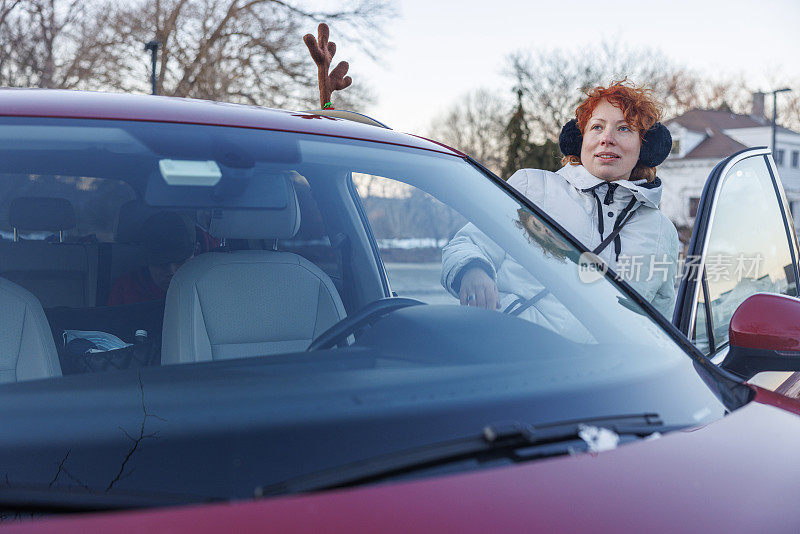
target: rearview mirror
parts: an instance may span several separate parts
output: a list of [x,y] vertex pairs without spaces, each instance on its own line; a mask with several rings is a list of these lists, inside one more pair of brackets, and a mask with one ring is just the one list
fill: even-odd
[[760,372],[771,371],[800,371],[800,299],[783,295],[771,294],[755,294],[746,299],[735,311],[729,324],[729,353],[720,366],[748,380]]

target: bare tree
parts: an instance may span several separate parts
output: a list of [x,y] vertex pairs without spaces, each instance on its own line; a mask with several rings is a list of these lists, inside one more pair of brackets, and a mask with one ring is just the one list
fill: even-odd
[[515,53],[508,57],[509,73],[517,86],[523,90],[534,140],[539,143],[557,138],[563,124],[573,117],[575,109],[583,97],[583,92],[591,87],[626,78],[635,83],[646,83],[658,91],[663,90],[675,68],[663,54],[653,49],[631,49],[606,42],[593,53],[578,53],[562,48],[533,53],[524,51]]
[[533,53],[525,51],[515,53],[508,57],[508,73],[524,93],[528,118],[534,140],[540,143],[547,139],[556,140],[563,124],[574,116],[575,109],[584,96],[584,91],[596,85],[606,85],[613,81],[626,79],[634,83],[647,85],[652,89],[658,101],[662,102],[665,117],[674,116],[693,108],[714,109],[727,109],[739,113],[749,113],[751,94],[744,79],[711,77],[703,76],[671,61],[659,50],[647,48],[631,48],[606,42],[593,53],[576,53],[572,50],[560,48]]
[[74,88],[79,86],[83,68],[87,66],[88,57],[80,53],[86,35],[91,35],[92,31],[88,29],[90,8],[89,4],[76,0],[20,0],[4,2],[0,10],[0,79],[2,85],[51,88],[55,87]]
[[[306,9],[300,0],[137,0],[130,2],[107,0],[6,0],[0,7],[1,18],[7,7],[5,20],[0,18],[0,39],[5,54],[0,66],[0,82],[4,85],[104,89],[134,92],[148,92],[149,66],[142,44],[155,39],[161,43],[157,65],[157,89],[160,94],[285,107],[314,105],[316,68],[300,38],[322,20],[331,24],[337,40],[375,54],[382,45],[380,24],[393,13],[388,0],[361,0],[344,9],[324,11]],[[339,97],[340,105],[366,96],[355,75],[356,90]]]
[[441,116],[433,120],[428,131],[428,136],[451,146],[473,157],[482,164],[497,174],[501,172],[506,151],[504,130],[508,117],[511,104],[487,89],[477,89],[459,98],[457,102]]
[[752,92],[743,78],[716,77],[712,78],[704,77],[695,72],[683,69],[676,69],[662,78],[663,86],[659,87],[657,93],[665,104],[665,112],[667,116],[674,116],[691,109],[723,109],[742,114],[749,114],[752,102]]
[[779,122],[783,125],[796,131],[800,131],[800,79],[789,86],[792,90],[789,94],[784,97],[784,101],[779,106]]
[[771,119],[773,110],[773,100],[771,91],[775,89],[786,88],[792,89],[791,91],[777,94],[777,106],[778,108],[777,119],[778,124],[796,131],[800,131],[800,78],[796,77],[786,76],[779,72],[774,72],[767,77],[764,90],[767,94],[765,103],[766,107],[765,111],[769,119]]

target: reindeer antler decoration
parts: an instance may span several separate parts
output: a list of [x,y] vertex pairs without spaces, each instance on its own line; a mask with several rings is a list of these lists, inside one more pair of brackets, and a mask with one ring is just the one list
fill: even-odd
[[303,39],[318,68],[320,102],[322,109],[333,109],[331,98],[333,91],[343,89],[351,85],[352,81],[351,77],[345,76],[349,68],[349,64],[345,61],[341,61],[330,73],[328,71],[336,51],[336,44],[329,41],[329,27],[324,23],[320,23],[318,27],[318,36],[316,40],[312,34],[306,34]]

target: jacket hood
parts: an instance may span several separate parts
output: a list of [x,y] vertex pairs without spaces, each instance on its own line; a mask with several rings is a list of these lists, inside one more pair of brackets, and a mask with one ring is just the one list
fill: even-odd
[[[632,181],[626,180],[619,180],[612,182],[614,183],[630,191],[637,200],[654,209],[658,209],[662,194],[662,182],[657,176],[652,183],[644,179]],[[574,187],[582,191],[593,189],[611,182],[606,181],[598,178],[593,175],[581,165],[575,165],[567,164],[556,172]]]

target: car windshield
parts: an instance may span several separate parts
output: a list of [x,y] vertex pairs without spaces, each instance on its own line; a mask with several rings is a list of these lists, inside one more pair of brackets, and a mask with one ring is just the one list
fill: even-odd
[[[461,157],[438,151],[340,137],[229,127],[130,121],[25,118],[0,120],[0,363],[0,397],[4,406],[0,450],[6,486],[82,492],[189,496],[187,500],[252,497],[255,488],[343,464],[475,433],[501,420],[534,425],[633,414],[655,414],[667,425],[700,425],[721,416],[725,409],[690,356],[640,304],[586,258],[570,239],[524,204],[510,189]],[[464,295],[459,285],[471,268],[496,281],[498,294]]]

